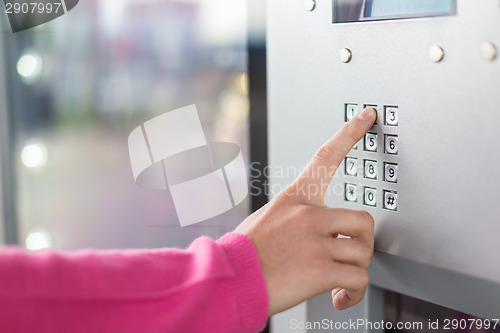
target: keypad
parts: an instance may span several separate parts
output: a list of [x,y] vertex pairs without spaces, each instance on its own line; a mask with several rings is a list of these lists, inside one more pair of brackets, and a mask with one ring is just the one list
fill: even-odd
[[344,103],[344,117],[346,122],[354,117],[368,105],[377,110],[377,121],[360,142],[359,141],[344,160],[344,200],[354,205],[381,209],[394,212],[398,210],[398,198],[397,185],[400,181],[398,177],[399,137],[397,132],[400,118],[399,107],[394,105],[383,105],[360,103]]

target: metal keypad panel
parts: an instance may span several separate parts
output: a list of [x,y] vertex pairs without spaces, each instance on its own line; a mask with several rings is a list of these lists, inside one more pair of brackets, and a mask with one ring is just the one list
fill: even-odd
[[344,103],[344,120],[347,122],[366,107],[371,105],[377,112],[377,121],[360,142],[353,148],[345,159],[343,168],[344,176],[344,200],[352,204],[375,209],[383,209],[389,211],[398,211],[398,194],[397,190],[398,176],[398,157],[399,153],[398,128],[400,117],[398,106],[356,103]]

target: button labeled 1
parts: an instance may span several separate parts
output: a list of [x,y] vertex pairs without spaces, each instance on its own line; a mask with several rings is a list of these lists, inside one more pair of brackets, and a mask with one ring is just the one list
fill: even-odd
[[364,196],[364,204],[367,205],[376,207],[376,189],[367,187],[365,187]]
[[385,124],[391,126],[397,126],[398,124],[398,107],[386,106],[385,109]]
[[357,186],[353,184],[347,184],[346,182],[345,187],[345,200],[351,202],[356,202],[357,200]]
[[365,150],[368,151],[376,152],[377,150],[377,134],[373,133],[367,133],[365,136]]
[[385,181],[389,182],[393,182],[396,183],[397,181],[397,168],[398,168],[397,164],[385,163],[385,168],[384,166],[385,174]]
[[347,157],[345,161],[345,173],[348,175],[353,176],[357,176],[357,159],[355,158],[351,158]]
[[385,135],[385,152],[388,154],[398,155],[398,137],[394,135]]
[[358,105],[356,104],[346,104],[345,109],[345,121],[348,121],[352,119],[358,112]]
[[397,209],[397,194],[396,192],[388,191],[384,191],[384,208],[389,210],[396,211]]

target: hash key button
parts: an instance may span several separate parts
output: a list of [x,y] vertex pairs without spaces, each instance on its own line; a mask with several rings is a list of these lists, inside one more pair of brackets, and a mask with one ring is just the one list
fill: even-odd
[[388,210],[397,211],[397,193],[392,191],[386,191],[385,189],[384,194],[384,208]]

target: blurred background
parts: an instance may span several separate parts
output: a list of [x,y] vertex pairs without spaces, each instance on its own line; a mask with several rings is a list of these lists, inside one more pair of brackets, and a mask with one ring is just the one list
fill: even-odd
[[[255,199],[265,203],[265,198],[250,198],[229,212],[193,226],[180,228],[169,192],[142,189],[134,183],[128,154],[127,139],[131,131],[148,119],[186,105],[196,104],[208,141],[228,141],[240,145],[248,165],[257,158],[266,159],[265,145],[252,144],[252,136],[259,140],[265,140],[265,14],[263,0],[248,5],[246,0],[84,0],[64,16],[36,28],[13,34],[4,13],[0,14],[0,63],[2,82],[0,86],[0,130],[3,220],[6,243],[16,243],[34,250],[46,247],[59,249],[96,248],[142,248],[172,246],[185,248],[195,238],[203,234],[216,238],[233,229],[255,208]],[[255,100],[250,108],[249,67],[255,72]]]

